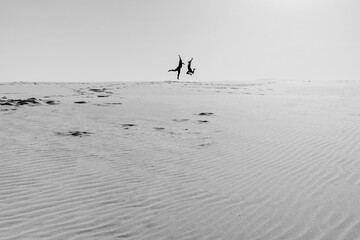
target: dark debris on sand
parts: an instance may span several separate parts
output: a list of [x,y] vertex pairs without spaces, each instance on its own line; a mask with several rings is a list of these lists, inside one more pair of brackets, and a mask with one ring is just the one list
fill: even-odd
[[59,102],[54,100],[48,100],[44,101],[46,104],[51,105],[55,105],[59,104]]
[[136,124],[121,124],[122,127],[129,127],[136,126]]
[[59,102],[54,100],[44,100],[35,98],[21,99],[9,99],[6,97],[2,97],[0,100],[0,105],[3,106],[19,106],[28,105],[32,106],[36,105],[40,105],[44,103],[46,104],[51,105],[59,104]]
[[84,101],[76,101],[73,103],[80,104],[86,104],[88,102]]
[[135,124],[121,124],[122,127],[127,130],[128,129],[130,128],[128,127],[133,127],[137,125]]
[[85,131],[80,131],[76,130],[74,131],[69,131],[65,133],[61,132],[57,132],[57,135],[66,136],[77,136],[75,137],[89,136],[91,133],[92,135],[92,133]]
[[122,103],[96,103],[92,105],[99,106],[103,106],[118,105],[122,105]]
[[106,88],[89,88],[89,91],[98,92],[96,93],[104,92],[108,89]]
[[197,115],[204,116],[210,116],[214,114],[210,112],[202,112]]
[[123,103],[119,102],[113,102],[111,103],[107,103],[105,104],[112,105],[121,105]]
[[189,119],[172,119],[172,121],[178,122],[182,122],[189,121]]
[[1,111],[7,112],[11,110],[14,111],[18,109],[14,108],[11,109],[6,108],[4,108],[6,109],[0,109],[0,111]]
[[73,136],[80,136],[81,137],[85,135],[86,136],[90,135],[90,132],[82,131],[72,131],[68,133]]

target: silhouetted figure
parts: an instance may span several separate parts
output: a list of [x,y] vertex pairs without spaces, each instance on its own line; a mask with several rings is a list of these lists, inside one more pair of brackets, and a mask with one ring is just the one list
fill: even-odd
[[181,70],[183,64],[184,66],[184,63],[183,63],[181,58],[179,54],[178,57],[179,55],[179,63],[177,67],[177,68],[169,70],[168,71],[168,72],[173,71],[178,72],[177,77],[178,81],[179,79],[180,72]]
[[187,65],[188,70],[186,74],[188,74],[192,76],[193,73],[194,75],[195,68],[193,69],[191,69],[191,63],[193,59],[193,58],[189,61],[188,62],[188,67]]

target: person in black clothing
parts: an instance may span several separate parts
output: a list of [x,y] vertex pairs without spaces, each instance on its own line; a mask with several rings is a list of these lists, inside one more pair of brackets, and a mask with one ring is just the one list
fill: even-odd
[[177,68],[169,70],[168,71],[168,72],[173,71],[178,72],[177,77],[178,81],[179,79],[180,72],[181,70],[183,64],[184,66],[184,63],[183,63],[181,58],[179,54],[178,57],[179,55],[179,63],[177,67]]
[[191,63],[193,59],[193,58],[189,61],[188,62],[188,67],[187,65],[188,70],[186,74],[188,74],[192,76],[193,73],[194,75],[195,68],[193,69],[191,69]]

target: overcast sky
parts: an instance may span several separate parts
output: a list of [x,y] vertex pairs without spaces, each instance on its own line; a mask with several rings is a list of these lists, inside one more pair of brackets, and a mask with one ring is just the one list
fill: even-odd
[[360,0],[184,0],[180,1],[166,0],[0,0],[0,81],[153,81],[176,80],[176,73],[166,70],[177,67],[179,53],[185,62],[193,58],[193,67],[198,68],[192,77],[185,74],[186,64],[179,80],[189,81],[238,81],[266,78],[320,80],[335,79],[360,80]]

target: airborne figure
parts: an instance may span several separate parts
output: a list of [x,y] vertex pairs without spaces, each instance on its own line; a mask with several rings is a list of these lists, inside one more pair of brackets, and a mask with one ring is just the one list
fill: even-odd
[[193,69],[191,69],[191,63],[193,59],[193,58],[189,61],[188,62],[188,67],[187,65],[188,70],[186,74],[188,74],[192,76],[193,73],[194,75],[195,68]]
[[184,63],[183,63],[181,58],[179,54],[178,57],[179,55],[179,63],[177,67],[178,68],[168,70],[168,72],[173,71],[178,72],[177,77],[178,81],[179,79],[180,72],[181,70],[183,64],[184,66]]

